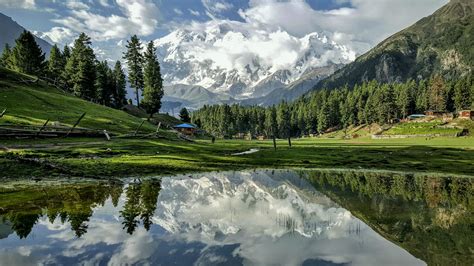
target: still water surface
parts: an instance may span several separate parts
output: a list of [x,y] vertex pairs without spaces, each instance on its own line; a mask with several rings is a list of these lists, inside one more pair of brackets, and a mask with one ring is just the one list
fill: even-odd
[[415,265],[437,264],[442,265],[471,265],[473,261],[474,209],[474,182],[469,178],[440,177],[382,173],[318,171],[307,172],[262,170],[212,173],[166,177],[159,180],[132,180],[120,182],[90,182],[51,184],[41,183],[0,187],[0,265],[76,265],[128,265],[132,264],[171,265]]

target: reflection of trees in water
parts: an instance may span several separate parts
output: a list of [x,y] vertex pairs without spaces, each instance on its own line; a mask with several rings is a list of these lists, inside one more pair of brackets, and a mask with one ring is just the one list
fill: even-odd
[[75,184],[42,188],[31,187],[15,192],[6,193],[0,196],[0,205],[3,207],[0,210],[0,221],[4,222],[8,221],[12,224],[12,228],[20,238],[26,238],[30,233],[33,227],[41,217],[46,217],[49,222],[53,224],[57,218],[63,224],[69,222],[72,229],[78,238],[87,232],[89,219],[93,214],[93,209],[99,206],[103,206],[108,198],[116,208],[123,190],[123,183],[109,183]]
[[341,189],[356,192],[362,195],[371,197],[379,195],[396,197],[400,197],[403,200],[422,200],[431,208],[442,206],[451,206],[460,204],[466,207],[473,208],[474,202],[474,181],[468,178],[444,177],[437,177],[417,175],[409,175],[386,173],[382,174],[373,172],[368,173],[348,171],[342,172],[337,172],[323,171],[321,172],[311,172],[308,177],[313,183],[323,188],[337,187]]
[[[8,220],[12,225],[12,229],[21,238],[26,238],[31,232],[33,227],[41,217],[46,217],[49,222],[53,223],[58,219],[63,224],[69,222],[71,227],[77,237],[80,237],[86,233],[88,229],[88,223],[93,213],[94,208],[104,205],[108,198],[116,208],[123,191],[123,183],[98,183],[96,184],[77,184],[45,188],[29,188],[16,192],[12,192],[0,197],[0,205],[3,207],[0,210],[0,220],[3,224]],[[132,234],[139,224],[139,219],[141,219],[144,227],[149,230],[152,223],[151,219],[155,211],[160,187],[159,181],[146,181],[144,182],[129,185],[126,191],[126,202],[121,214],[124,220],[123,224],[128,233]]]
[[333,200],[356,215],[382,235],[401,245],[410,252],[430,264],[452,264],[467,265],[474,247],[471,238],[474,233],[474,180],[466,178],[425,176],[419,175],[408,175],[388,173],[367,173],[351,171],[338,172],[328,171],[308,173],[308,178],[319,191],[327,195]]
[[140,222],[140,218],[145,229],[149,230],[152,224],[151,219],[155,211],[160,188],[160,183],[156,181],[145,181],[141,183],[130,183],[126,190],[126,201],[124,207],[120,213],[123,219],[122,223],[128,234],[133,234]]
[[93,208],[104,205],[105,201],[110,197],[113,199],[115,194],[122,189],[122,184],[112,183],[110,184],[98,183],[96,184],[75,184],[60,186],[54,186],[46,188],[38,188],[32,187],[16,192],[9,193],[4,197],[0,197],[0,203],[6,206],[0,214],[6,220],[12,222],[12,228],[20,238],[26,238],[30,233],[33,227],[41,217],[45,216],[51,224],[59,217],[62,224],[68,222],[78,238],[87,232],[88,222],[93,213]]

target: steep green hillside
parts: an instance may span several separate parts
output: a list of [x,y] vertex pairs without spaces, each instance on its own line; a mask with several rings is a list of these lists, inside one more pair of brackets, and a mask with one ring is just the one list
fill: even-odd
[[351,86],[365,81],[374,80],[381,82],[387,82],[404,81],[410,78],[428,78],[435,74],[441,74],[448,78],[472,72],[474,61],[474,19],[473,15],[474,1],[470,0],[451,0],[449,3],[431,15],[422,19],[410,27],[390,37],[368,52],[317,85],[316,88],[335,88],[347,84]]
[[[0,119],[0,125],[5,124],[27,124],[42,125],[47,118],[52,122],[56,121],[66,125],[73,125],[83,112],[87,114],[78,126],[95,129],[105,129],[112,132],[121,133],[126,133],[134,131],[143,120],[119,110],[117,110],[83,100],[56,89],[40,82],[34,85],[27,84],[23,81],[34,79],[34,78],[1,68],[0,69],[0,112],[7,107],[7,112],[5,116]],[[147,122],[142,127],[143,131],[150,131],[155,130],[155,126]]]

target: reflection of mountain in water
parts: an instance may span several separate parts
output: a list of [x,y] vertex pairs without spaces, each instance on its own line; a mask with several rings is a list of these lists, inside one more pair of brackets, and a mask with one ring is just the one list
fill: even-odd
[[163,178],[160,182],[150,180],[125,184],[101,182],[72,184],[57,186],[35,186],[0,194],[0,234],[6,224],[5,238],[0,239],[0,261],[9,265],[36,264],[141,264],[145,263],[167,265],[176,264],[187,265],[246,264],[269,265],[329,265],[350,264],[354,265],[393,264],[415,265],[424,263],[383,237],[396,243],[423,260],[442,263],[452,260],[460,264],[467,264],[470,255],[473,218],[473,181],[469,179],[413,176],[407,175],[324,171],[297,173],[293,171],[246,171],[236,172],[210,173]]

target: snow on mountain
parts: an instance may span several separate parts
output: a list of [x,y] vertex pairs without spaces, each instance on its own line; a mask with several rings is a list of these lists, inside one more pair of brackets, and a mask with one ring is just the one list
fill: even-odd
[[231,258],[243,259],[242,265],[300,265],[313,264],[390,265],[395,261],[410,265],[418,265],[423,263],[394,244],[386,240],[350,213],[322,193],[317,191],[294,171],[253,171],[209,173],[162,178],[161,189],[153,222],[166,230],[166,240],[170,243],[179,243],[188,247],[180,254],[173,254],[181,258],[193,250],[200,255],[195,265],[215,265],[217,257],[222,264],[233,264]]
[[334,65],[346,64],[354,60],[356,55],[354,51],[329,39],[325,34],[314,32],[301,37],[296,37],[281,29],[275,30],[265,30],[259,25],[226,20],[213,20],[205,23],[195,23],[185,28],[177,29],[166,36],[155,41],[162,64],[162,72],[166,85],[174,85],[178,84],[200,86],[214,93],[224,94],[237,99],[255,98],[264,96],[276,89],[284,87],[297,80],[317,68],[322,68]]
[[155,222],[170,232],[183,234],[191,240],[197,240],[209,243],[223,242],[232,243],[232,240],[224,241],[215,237],[220,234],[226,235],[231,239],[235,237],[250,237],[254,235],[263,235],[269,237],[280,237],[290,232],[296,232],[307,237],[324,235],[328,232],[337,233],[330,228],[341,226],[353,221],[350,212],[341,208],[324,195],[314,190],[308,182],[301,180],[295,172],[280,173],[273,175],[269,172],[236,172],[231,175],[227,173],[212,173],[208,175],[191,178],[187,176],[163,179],[157,209],[154,218]]

